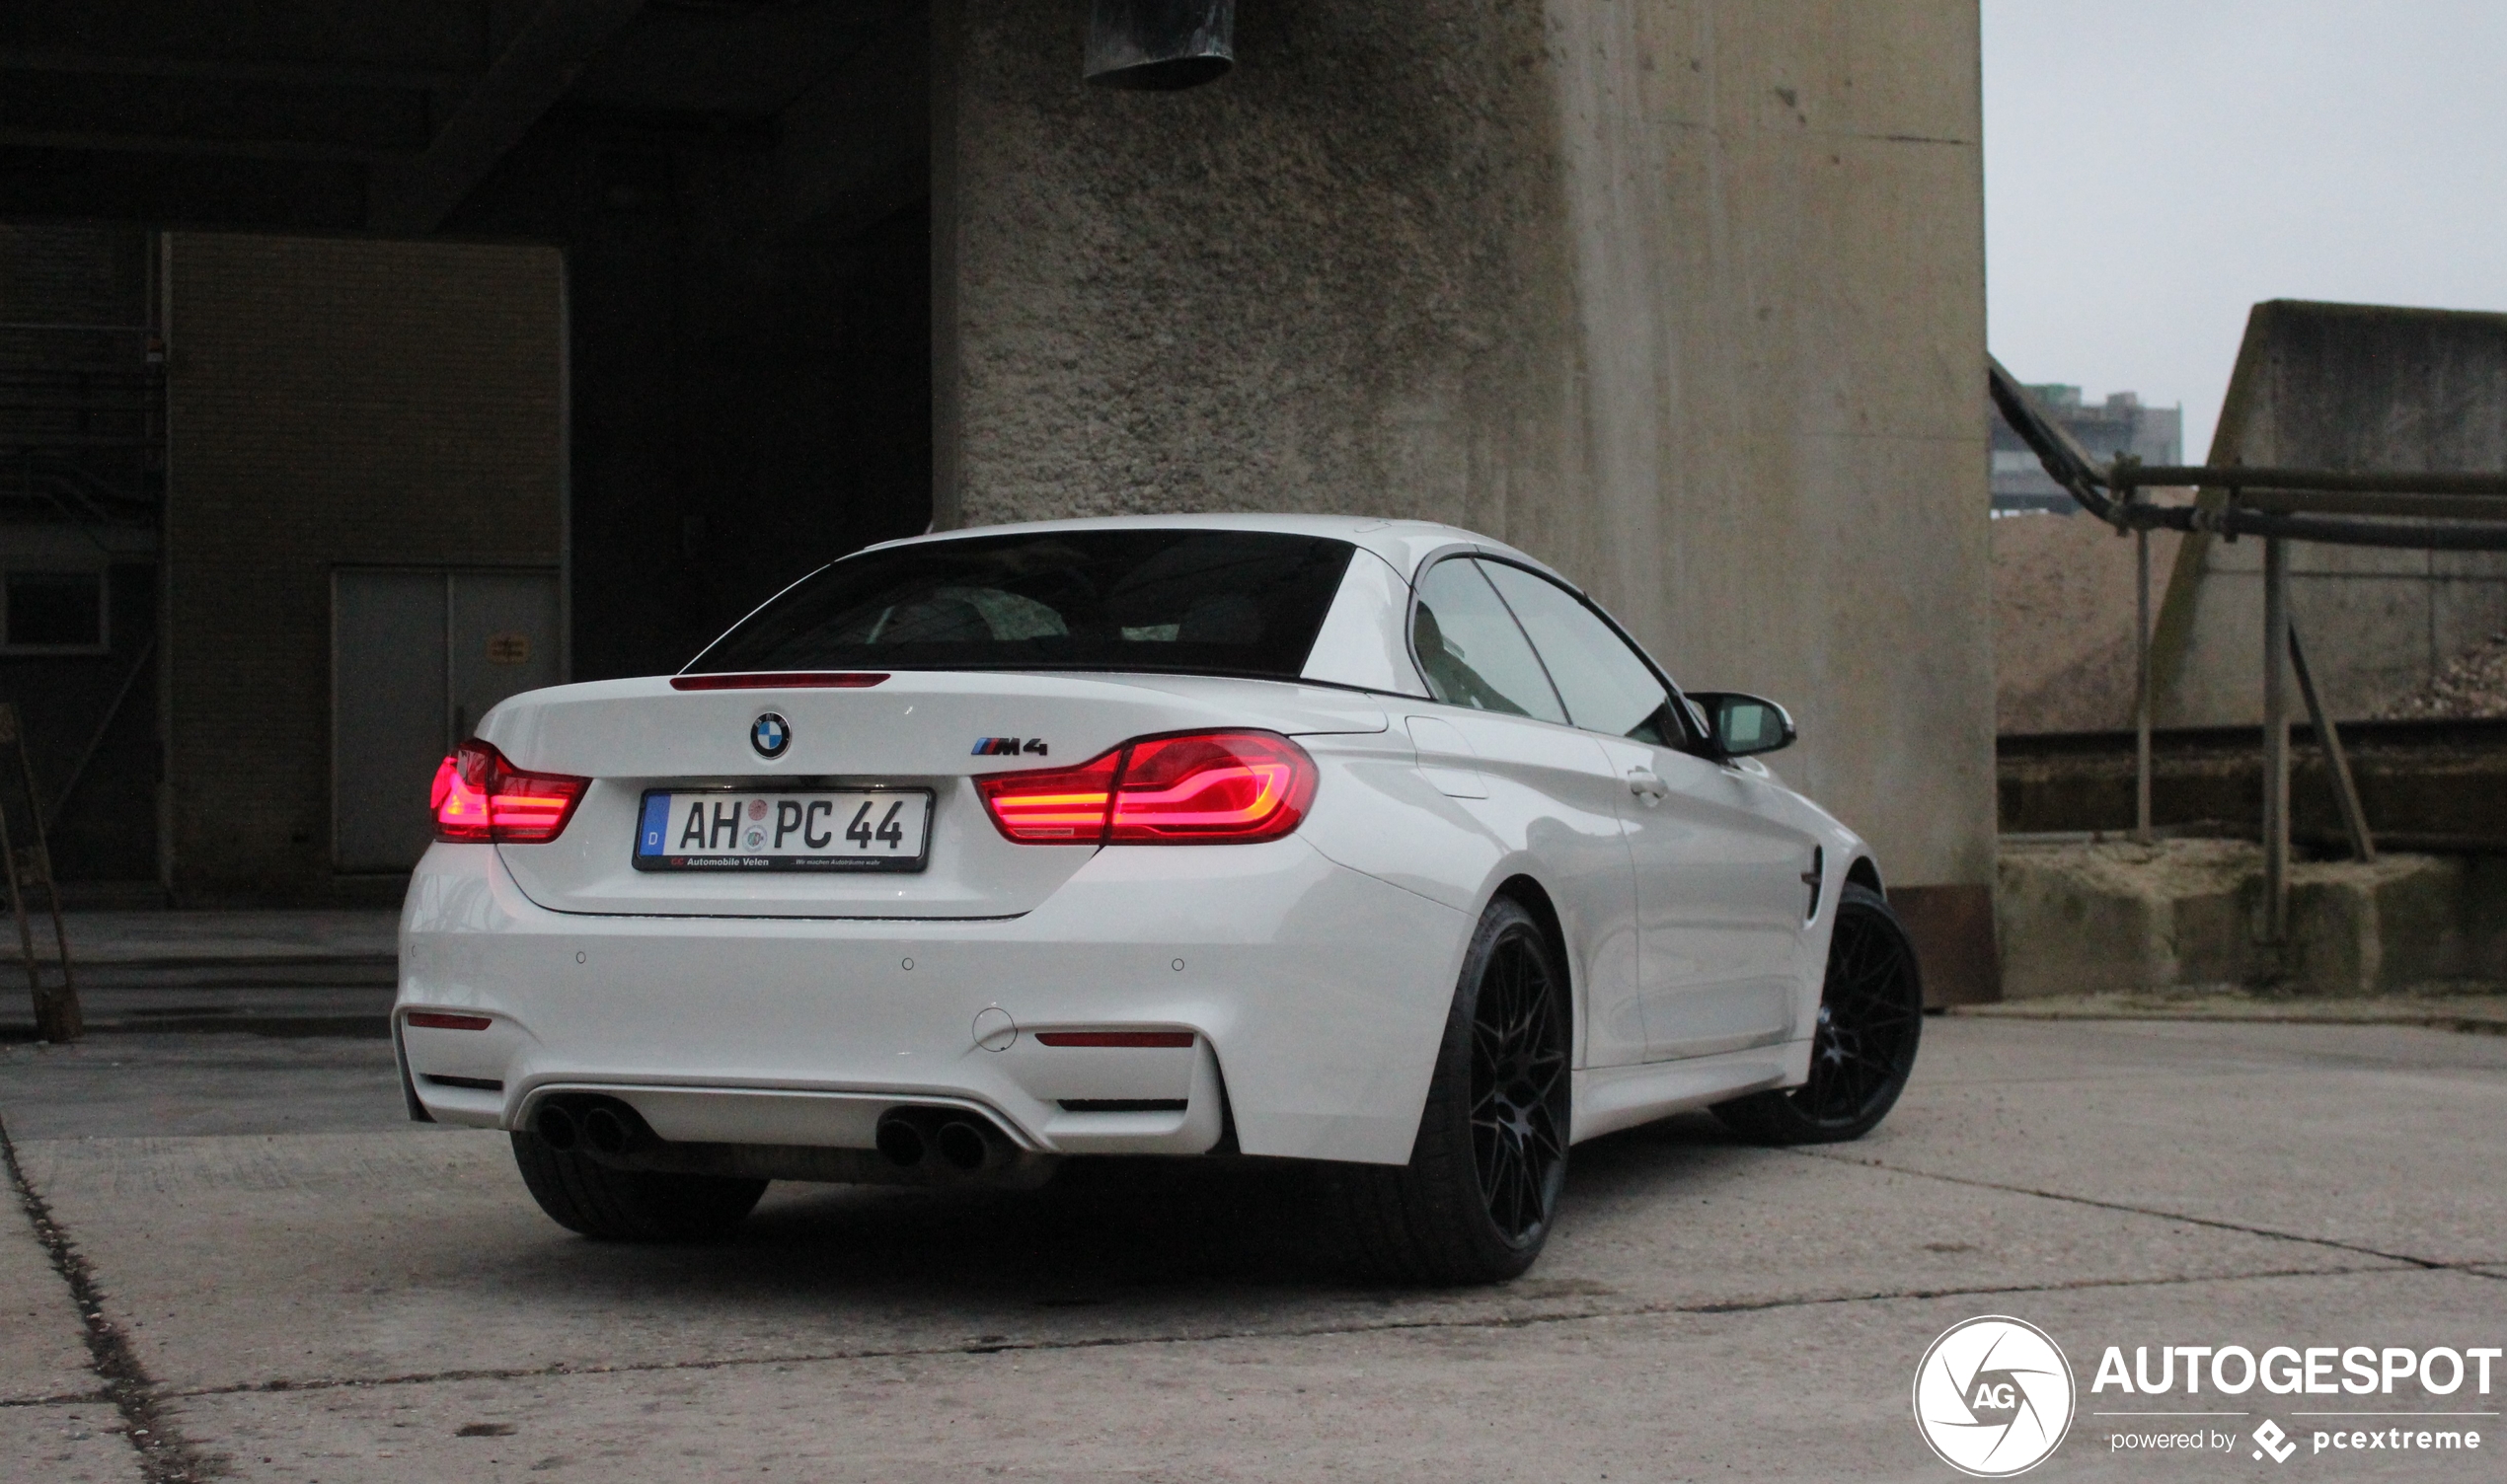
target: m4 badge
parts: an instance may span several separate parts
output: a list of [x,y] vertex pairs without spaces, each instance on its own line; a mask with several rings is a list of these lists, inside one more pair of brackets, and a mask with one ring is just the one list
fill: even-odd
[[1040,738],[1022,739],[1017,737],[985,737],[976,739],[971,756],[1018,756],[1023,754],[1038,756],[1048,756],[1048,745]]

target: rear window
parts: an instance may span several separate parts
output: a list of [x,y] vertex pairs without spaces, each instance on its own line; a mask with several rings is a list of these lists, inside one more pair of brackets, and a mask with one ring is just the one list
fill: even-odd
[[1345,542],[1284,533],[1137,529],[1046,532],[969,538],[870,552],[840,560],[792,587],[717,641],[687,667],[693,673],[821,669],[1103,670],[1294,678],[1301,673],[1355,549]]

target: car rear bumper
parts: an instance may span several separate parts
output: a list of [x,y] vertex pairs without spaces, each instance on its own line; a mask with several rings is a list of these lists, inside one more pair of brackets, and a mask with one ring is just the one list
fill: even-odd
[[[438,1121],[493,1127],[520,1127],[550,1092],[598,1090],[630,1102],[664,1140],[868,1149],[877,1116],[891,1105],[940,1103],[984,1111],[1020,1146],[1040,1152],[1202,1152],[1215,1146],[1229,1117],[1245,1152],[1379,1162],[1407,1158],[1470,925],[1464,914],[1330,862],[1297,837],[1254,847],[1102,849],[1034,912],[986,921],[593,916],[549,912],[522,895],[491,847],[436,845],[417,867],[403,916],[397,1031],[416,1096]],[[1039,1033],[1161,1031],[1190,1035],[1181,1046],[1047,1045]],[[412,1012],[485,1017],[480,1030],[412,1024]]]

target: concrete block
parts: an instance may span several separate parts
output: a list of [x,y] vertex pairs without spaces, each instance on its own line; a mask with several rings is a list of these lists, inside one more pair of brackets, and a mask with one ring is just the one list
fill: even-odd
[[2183,840],[2143,847],[2122,843],[2007,849],[2001,858],[1996,914],[2006,999],[2235,986],[2308,996],[2372,996],[2507,980],[2507,861],[2391,853],[2368,865],[2352,861],[2303,862],[2292,866],[2289,939],[2275,946],[2254,940],[2263,906],[2262,852],[2246,842]]

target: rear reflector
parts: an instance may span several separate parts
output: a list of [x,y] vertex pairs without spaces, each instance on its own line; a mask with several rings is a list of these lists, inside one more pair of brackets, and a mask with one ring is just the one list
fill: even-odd
[[405,1024],[414,1027],[471,1031],[489,1029],[494,1021],[489,1016],[426,1011],[412,1011],[405,1016]]
[[1014,842],[1043,844],[1231,844],[1272,840],[1293,832],[1313,803],[1318,772],[1305,751],[1287,737],[1267,731],[1203,732],[1135,739],[1076,768],[991,775],[974,779],[999,832]]
[[431,792],[437,840],[452,843],[546,843],[559,837],[589,784],[587,778],[518,772],[493,745],[473,737],[461,743],[439,766]]
[[886,673],[803,671],[799,672],[761,672],[676,675],[670,678],[671,688],[681,691],[709,691],[802,688],[867,688],[878,685],[890,677]]
[[1195,1033],[1188,1031],[1060,1031],[1038,1033],[1036,1038],[1042,1045],[1058,1047],[1141,1048],[1188,1048],[1194,1045]]

